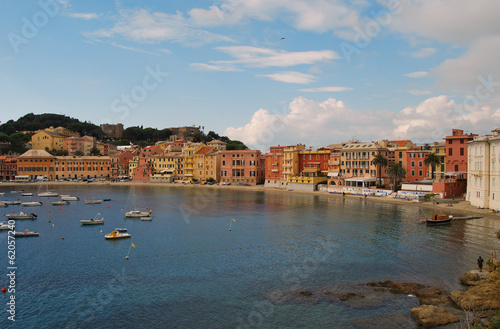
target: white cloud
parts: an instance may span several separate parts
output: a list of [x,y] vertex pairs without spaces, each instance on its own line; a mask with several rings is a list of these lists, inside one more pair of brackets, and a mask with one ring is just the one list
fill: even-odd
[[67,13],[66,16],[74,18],[79,18],[87,20],[94,19],[98,18],[99,16],[98,14],[94,13]]
[[328,87],[309,88],[305,89],[301,89],[300,91],[305,92],[337,92],[350,91],[354,89],[349,87],[331,86],[326,86]]
[[404,76],[412,78],[420,78],[428,76],[428,72],[424,71],[415,71],[417,72],[412,72],[404,75]]
[[92,32],[85,32],[84,35],[91,38],[108,38],[116,36],[121,36],[139,42],[152,43],[164,41],[168,41],[177,42],[187,46],[199,46],[215,42],[235,42],[231,38],[199,29],[187,24],[185,17],[179,12],[174,15],[157,12],[151,13],[144,9],[138,9],[136,10],[120,10],[118,17],[113,27]]
[[411,56],[415,58],[424,58],[429,57],[435,54],[437,50],[436,48],[423,48],[418,51],[413,53]]
[[283,72],[271,74],[263,75],[259,75],[261,76],[270,78],[276,81],[284,82],[286,83],[307,84],[313,82],[316,78],[312,75],[306,74],[298,72],[289,71],[287,72]]
[[380,136],[391,132],[383,126],[392,119],[392,113],[387,111],[376,111],[370,110],[358,111],[347,108],[343,102],[332,98],[319,102],[302,97],[297,97],[281,112],[261,109],[254,113],[249,123],[241,127],[230,127],[225,130],[224,134],[232,139],[241,140],[251,148],[265,150],[271,145],[304,143],[318,147],[345,140],[350,139],[354,136],[359,139],[371,140],[375,136]]
[[427,95],[431,93],[431,91],[425,90],[419,90],[413,89],[415,90],[408,90],[407,92],[413,95]]
[[242,71],[242,70],[230,65],[214,65],[202,63],[193,63],[189,65],[192,69],[200,71]]

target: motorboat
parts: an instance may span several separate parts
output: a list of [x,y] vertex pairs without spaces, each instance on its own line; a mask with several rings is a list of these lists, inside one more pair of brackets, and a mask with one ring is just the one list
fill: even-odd
[[116,228],[110,233],[105,235],[105,238],[108,239],[114,239],[127,238],[131,237],[131,234],[127,232],[127,229],[125,228]]
[[43,204],[42,202],[36,201],[33,201],[29,202],[22,202],[21,205],[24,206],[42,206]]
[[3,223],[5,222],[0,222],[0,230],[10,230],[13,226],[11,227],[10,225],[6,224]]
[[8,204],[4,202],[0,202],[0,207],[7,207],[8,205]]
[[98,213],[97,214],[94,218],[86,220],[80,220],[81,225],[95,225],[104,224],[104,218],[100,215],[102,214]]
[[47,192],[42,192],[37,194],[39,198],[40,197],[57,197],[59,194],[57,192],[49,191],[45,191]]
[[101,204],[102,202],[102,200],[85,200],[85,202],[84,200],[85,204]]
[[52,205],[59,206],[63,205],[67,205],[70,204],[69,201],[64,201],[65,200],[61,201],[56,201],[52,202]]
[[4,203],[8,205],[20,205],[21,203],[21,201],[17,200],[13,201],[1,201]]
[[78,201],[79,199],[79,198],[75,196],[65,195],[61,195],[61,200],[66,201]]
[[3,196],[5,193],[6,192],[0,192],[0,196]]
[[434,215],[430,218],[426,218],[426,223],[430,225],[446,224],[451,222],[453,218],[453,215]]
[[141,217],[141,219],[140,217],[141,221],[151,221],[152,219],[152,217]]
[[31,192],[22,192],[21,195],[24,196],[33,196],[33,193]]
[[14,231],[14,236],[19,237],[26,237],[35,236],[39,236],[39,233],[35,231],[30,231],[26,230],[22,232],[20,232]]
[[37,215],[33,213],[23,213],[22,211],[18,213],[7,214],[4,216],[10,219],[36,219],[37,217]]

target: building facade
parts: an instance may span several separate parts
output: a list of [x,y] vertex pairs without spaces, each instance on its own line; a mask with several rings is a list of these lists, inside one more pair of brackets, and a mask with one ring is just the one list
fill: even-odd
[[254,185],[264,183],[264,165],[265,161],[259,150],[226,150],[220,152],[221,156],[221,177],[220,179],[222,184],[227,183],[236,184],[247,184]]

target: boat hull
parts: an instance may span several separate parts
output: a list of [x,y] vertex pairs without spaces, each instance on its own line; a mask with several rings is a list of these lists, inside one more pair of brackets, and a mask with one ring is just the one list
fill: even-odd
[[19,237],[26,237],[39,236],[39,233],[37,232],[14,232],[14,236]]
[[446,216],[438,216],[436,215],[431,218],[427,218],[425,222],[429,225],[436,225],[452,223],[451,222],[453,218],[453,216],[452,215]]

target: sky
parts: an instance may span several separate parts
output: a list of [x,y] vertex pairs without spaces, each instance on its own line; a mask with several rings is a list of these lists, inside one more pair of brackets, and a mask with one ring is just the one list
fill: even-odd
[[455,128],[471,133],[487,134],[500,125],[500,21],[497,17],[500,7],[499,0],[353,0],[349,1],[335,0],[105,1],[50,0],[9,2],[1,0],[0,9],[0,122],[15,120],[28,113],[58,113],[94,123],[122,123],[125,127],[136,126],[163,128],[194,125],[243,142],[252,149],[267,150],[269,146],[301,144],[315,148],[352,140],[366,141],[410,139],[417,143],[440,141]]

